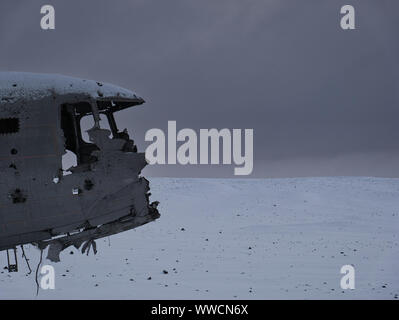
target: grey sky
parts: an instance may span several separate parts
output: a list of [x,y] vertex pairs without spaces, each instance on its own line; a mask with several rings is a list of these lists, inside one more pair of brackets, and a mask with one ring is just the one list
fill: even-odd
[[[119,117],[122,127],[127,127],[133,135],[141,150],[145,150],[144,133],[152,127],[166,129],[168,120],[177,120],[177,128],[254,128],[254,177],[334,175],[366,175],[399,177],[399,75],[399,2],[394,0],[310,1],[271,0],[163,1],[146,0],[134,1],[4,1],[0,3],[0,70],[58,73],[114,83],[138,92],[147,102],[144,106],[126,111]],[[163,166],[147,168],[147,175],[233,177],[233,167],[212,166]],[[356,10],[356,30],[344,31],[339,27],[340,9],[343,4],[352,4]],[[56,11],[56,31],[40,30],[40,7],[45,4],[53,4]]]

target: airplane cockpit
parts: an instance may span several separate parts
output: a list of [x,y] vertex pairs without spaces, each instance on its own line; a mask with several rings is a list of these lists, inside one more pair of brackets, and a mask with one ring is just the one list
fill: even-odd
[[[140,173],[147,164],[144,152],[140,153],[127,131],[119,128],[115,116],[116,112],[142,104],[144,100],[131,91],[111,84],[59,75],[12,72],[0,72],[0,202],[0,250],[14,250],[14,257],[18,246],[32,244],[42,251],[48,248],[47,257],[54,262],[59,261],[61,252],[69,246],[82,247],[82,252],[89,252],[91,247],[96,254],[95,240],[135,228],[159,218],[158,201],[150,203],[149,182]],[[68,151],[76,157],[76,163],[64,171],[63,158]],[[16,271],[15,266],[9,262],[9,271]]]

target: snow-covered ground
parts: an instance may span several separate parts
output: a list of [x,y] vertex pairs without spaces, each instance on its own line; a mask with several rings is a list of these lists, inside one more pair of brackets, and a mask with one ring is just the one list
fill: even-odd
[[[399,179],[339,177],[335,178],[304,178],[248,180],[185,179],[151,178],[152,200],[161,200],[160,211],[162,215],[159,220],[134,230],[98,241],[98,255],[86,256],[74,249],[68,249],[61,254],[61,263],[53,264],[56,274],[55,290],[41,290],[37,298],[34,275],[26,276],[27,267],[19,256],[20,273],[9,273],[4,269],[0,274],[0,299],[22,298],[27,299],[284,299],[398,299],[399,289]],[[356,270],[355,289],[343,291],[340,287],[340,267],[351,263]],[[39,251],[28,245],[26,253],[34,270],[38,261]],[[1,267],[6,265],[6,256],[3,251],[0,255]],[[42,264],[51,264],[46,259]]]

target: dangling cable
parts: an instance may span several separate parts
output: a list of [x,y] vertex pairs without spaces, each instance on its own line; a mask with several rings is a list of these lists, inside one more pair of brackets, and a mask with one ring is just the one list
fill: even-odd
[[38,271],[40,266],[42,262],[43,249],[40,249],[40,260],[38,265],[37,266],[35,279],[37,287],[37,291],[36,296],[38,296],[39,290],[38,274]]
[[22,252],[22,256],[25,260],[29,269],[29,273],[26,275],[30,275],[32,272],[29,262],[29,260],[26,256],[25,254],[23,245],[21,245]]

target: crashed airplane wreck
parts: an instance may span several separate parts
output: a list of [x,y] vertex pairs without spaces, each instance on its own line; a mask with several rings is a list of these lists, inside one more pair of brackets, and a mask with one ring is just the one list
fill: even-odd
[[[58,262],[60,252],[70,246],[81,248],[83,254],[91,249],[96,253],[95,240],[132,229],[157,219],[160,215],[157,209],[158,202],[149,202],[149,182],[141,175],[141,171],[147,164],[144,153],[138,153],[137,148],[125,129],[120,132],[114,117],[115,112],[143,104],[144,100],[133,92],[110,84],[58,75],[11,72],[0,72],[0,251],[7,250],[8,271],[17,271],[17,264],[9,262],[16,254],[16,247],[31,243],[42,251],[48,247],[48,260]],[[75,155],[77,164],[66,170],[62,170],[62,157],[68,151]],[[83,140],[81,123],[82,117],[92,117],[93,127],[87,131],[89,141]],[[104,122],[108,122],[110,130],[105,129]]]

